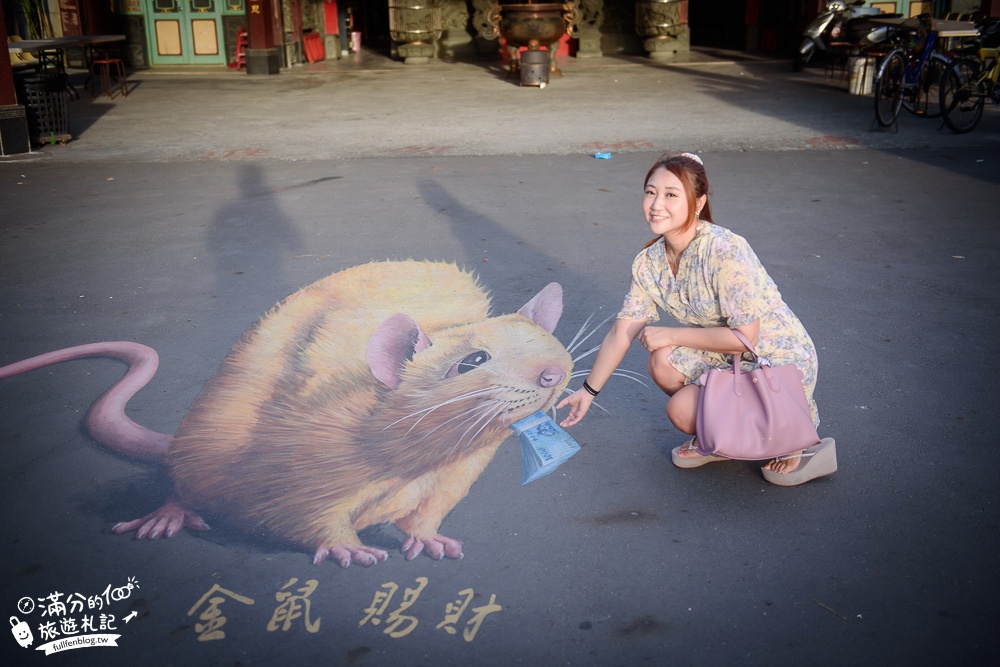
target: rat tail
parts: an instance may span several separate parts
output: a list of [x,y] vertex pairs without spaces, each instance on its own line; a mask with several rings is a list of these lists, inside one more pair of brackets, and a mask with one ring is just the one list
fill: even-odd
[[146,428],[132,421],[125,413],[126,403],[151,380],[158,367],[158,356],[155,350],[142,344],[123,341],[86,344],[54,351],[11,364],[0,368],[0,379],[65,361],[89,357],[102,356],[115,358],[127,363],[129,367],[124,377],[100,397],[88,411],[87,426],[90,433],[97,441],[119,453],[149,461],[163,462],[173,436]]

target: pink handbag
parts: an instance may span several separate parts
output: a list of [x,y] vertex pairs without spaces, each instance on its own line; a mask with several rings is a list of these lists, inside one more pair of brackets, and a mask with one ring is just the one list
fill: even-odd
[[802,372],[794,365],[771,366],[766,359],[759,357],[747,338],[740,331],[732,330],[754,356],[757,368],[748,373],[740,370],[740,354],[734,355],[733,369],[714,369],[702,375],[699,383],[703,385],[697,410],[696,427],[699,454],[746,460],[762,460],[784,455],[817,444],[820,440],[804,393]]

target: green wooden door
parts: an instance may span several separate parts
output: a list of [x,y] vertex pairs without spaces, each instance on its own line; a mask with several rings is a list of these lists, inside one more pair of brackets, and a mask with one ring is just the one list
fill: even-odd
[[226,54],[223,40],[222,15],[226,0],[143,0],[148,19],[147,25],[150,47],[150,61],[152,65],[211,65],[226,64]]

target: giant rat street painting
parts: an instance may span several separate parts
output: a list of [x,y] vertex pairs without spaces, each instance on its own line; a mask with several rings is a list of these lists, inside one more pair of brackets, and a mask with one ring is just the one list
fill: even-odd
[[552,333],[562,314],[562,289],[558,283],[547,284],[515,314],[492,316],[489,295],[473,275],[447,262],[393,261],[360,265],[325,277],[279,302],[236,342],[172,435],[149,430],[125,416],[126,403],[157,372],[157,355],[151,348],[132,342],[101,342],[59,350],[0,368],[0,378],[81,357],[111,356],[129,363],[128,373],[92,406],[86,423],[93,438],[117,452],[166,465],[175,493],[154,513],[116,525],[114,531],[151,539],[173,536],[183,527],[200,531],[208,527],[201,515],[219,516],[251,534],[271,537],[310,552],[314,562],[371,565],[387,559],[387,551],[362,544],[357,531],[376,524],[393,523],[404,533],[400,548],[408,560],[424,553],[436,559],[463,557],[462,542],[438,532],[446,516],[465,496],[509,434],[512,422],[554,406],[571,378],[574,360]]

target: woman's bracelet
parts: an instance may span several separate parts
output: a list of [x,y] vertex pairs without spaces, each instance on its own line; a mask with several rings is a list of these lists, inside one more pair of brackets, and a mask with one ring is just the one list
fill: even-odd
[[583,383],[583,389],[591,395],[595,397],[598,395],[600,390],[596,390],[589,385],[585,380]]

